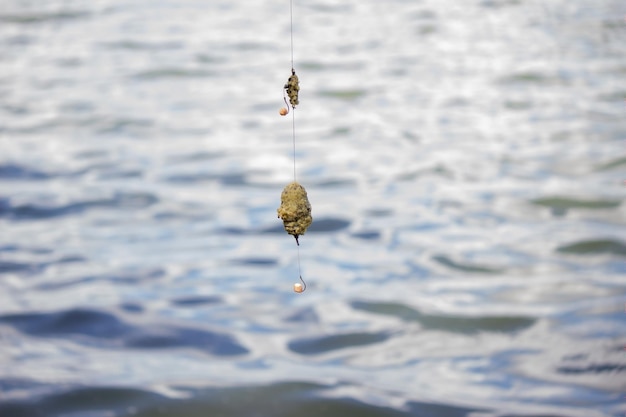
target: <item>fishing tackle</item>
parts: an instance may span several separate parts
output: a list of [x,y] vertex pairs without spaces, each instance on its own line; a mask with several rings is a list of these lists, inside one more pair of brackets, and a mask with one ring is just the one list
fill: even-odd
[[[308,199],[307,192],[303,186],[296,182],[296,140],[295,117],[293,117],[293,127],[292,131],[293,141],[293,172],[294,180],[284,188],[281,194],[281,203],[277,210],[278,217],[282,220],[285,231],[289,234],[294,236],[298,247],[298,268],[300,272],[299,276],[300,282],[293,283],[293,291],[300,294],[306,290],[306,284],[302,277],[300,263],[299,236],[304,234],[313,221],[311,214],[311,205]],[[283,99],[285,103],[285,107],[280,108],[279,113],[282,116],[286,116],[289,112],[289,106],[294,110],[299,103],[299,80],[294,68],[293,49],[293,0],[290,0],[291,48],[291,74],[283,88]]]
[[301,293],[305,291],[306,289],[306,284],[301,275],[299,277],[301,283],[294,283],[294,292],[299,293]]

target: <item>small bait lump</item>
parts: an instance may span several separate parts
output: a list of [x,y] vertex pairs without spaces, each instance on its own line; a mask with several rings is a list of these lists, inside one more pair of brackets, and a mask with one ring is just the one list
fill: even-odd
[[296,74],[294,69],[292,69],[292,75],[288,79],[287,83],[284,86],[292,108],[299,104],[298,94],[300,89],[298,76]]

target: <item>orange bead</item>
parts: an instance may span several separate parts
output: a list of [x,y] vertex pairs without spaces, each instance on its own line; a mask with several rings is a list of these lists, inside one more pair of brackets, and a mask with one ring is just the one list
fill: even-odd
[[283,116],[287,115],[288,111],[288,109],[284,107],[282,108],[281,108],[279,112],[281,116]]
[[298,293],[302,293],[304,290],[303,285],[300,283],[295,283],[293,287],[294,291],[294,292]]

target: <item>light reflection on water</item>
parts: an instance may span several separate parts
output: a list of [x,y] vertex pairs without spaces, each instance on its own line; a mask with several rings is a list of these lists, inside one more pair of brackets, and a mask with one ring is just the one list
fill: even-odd
[[315,221],[299,249],[308,290],[300,296],[290,291],[298,276],[296,247],[275,216],[281,190],[292,178],[291,123],[278,116],[283,86],[290,69],[288,3],[119,2],[105,1],[34,4],[12,1],[0,7],[0,400],[0,414],[13,416],[120,415],[346,415],[397,416],[533,415],[614,416],[623,414],[626,275],[624,111],[624,8],[615,1],[548,2],[525,1],[421,2],[295,2],[295,58],[302,89],[296,114],[298,178],[308,189]]

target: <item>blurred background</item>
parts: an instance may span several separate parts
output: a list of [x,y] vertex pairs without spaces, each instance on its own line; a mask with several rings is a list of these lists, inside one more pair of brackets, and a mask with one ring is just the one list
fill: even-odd
[[8,417],[243,416],[622,416],[626,411],[626,315],[626,121],[626,3],[616,0],[418,0],[414,1],[294,0],[294,60],[300,80],[300,106],[295,110],[298,179],[307,189],[315,223],[300,240],[301,272],[309,287],[302,295],[291,290],[298,277],[298,249],[275,214],[283,187],[293,179],[291,117],[281,118],[282,88],[290,73],[289,1],[111,0],[41,1],[3,0],[0,6],[0,415]]

